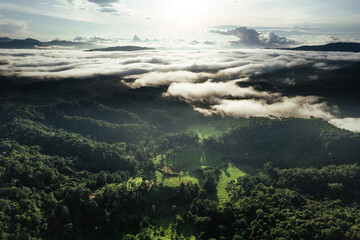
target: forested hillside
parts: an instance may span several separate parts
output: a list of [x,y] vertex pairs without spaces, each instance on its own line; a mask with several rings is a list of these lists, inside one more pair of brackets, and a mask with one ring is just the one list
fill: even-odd
[[163,97],[164,88],[146,87],[131,89],[110,79],[66,80],[45,81],[26,84],[24,79],[10,79],[3,77],[1,81],[0,101],[0,239],[281,239],[360,239],[360,185],[360,134],[338,128],[321,119],[275,118],[236,118],[217,115],[205,116],[193,110],[191,105],[174,97]]

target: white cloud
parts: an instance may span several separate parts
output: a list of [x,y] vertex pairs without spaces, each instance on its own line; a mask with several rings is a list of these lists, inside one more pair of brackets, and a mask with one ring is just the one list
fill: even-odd
[[109,7],[116,3],[122,2],[119,0],[88,0],[88,1],[96,4],[102,7]]
[[[308,65],[322,68],[326,68],[326,62],[341,61],[360,61],[360,53],[299,52],[274,50],[248,50],[236,51],[228,50],[210,51],[206,50],[194,51],[190,50],[172,51],[160,50],[152,51],[130,52],[87,52],[76,50],[16,50],[0,49],[0,61],[5,61],[9,63],[9,66],[0,66],[0,70],[7,75],[35,76],[48,77],[86,77],[98,74],[103,75],[107,75],[118,74],[122,76],[126,73],[133,72],[139,72],[135,74],[152,73],[152,76],[163,76],[170,79],[168,82],[179,82],[174,76],[173,78],[169,75],[176,75],[180,72],[187,72],[187,78],[191,77],[192,81],[196,78],[212,78],[223,81],[232,80],[255,74],[265,73],[284,68],[292,68],[298,66]],[[56,71],[52,68],[48,67],[49,64],[53,66],[60,65],[67,69],[63,71]],[[140,77],[148,78],[144,75]],[[168,73],[163,75],[159,73]]]
[[241,88],[236,83],[242,80],[229,81],[227,82],[214,82],[209,80],[203,83],[173,83],[169,86],[168,91],[163,96],[173,96],[180,97],[188,101],[194,101],[211,100],[218,99],[222,97],[243,97],[241,98],[250,97],[273,97],[278,95],[276,94],[272,95],[266,92],[260,92],[255,90],[251,87],[245,88]]
[[81,10],[90,10],[95,6],[98,11],[104,13],[118,16],[131,15],[124,2],[120,0],[60,0],[62,1],[69,4],[73,7],[75,7]]
[[218,72],[218,75],[226,75],[235,76],[241,74],[260,74],[284,68],[290,68],[305,65],[311,63],[307,59],[300,57],[295,58],[290,56],[282,55],[277,57],[269,58],[263,58],[241,66],[230,68],[225,69]]
[[209,32],[217,33],[223,35],[229,35],[237,37],[238,39],[239,40],[230,42],[234,45],[241,45],[254,46],[275,47],[286,46],[296,44],[296,41],[285,38],[287,37],[282,37],[272,32],[266,33],[268,34],[263,34],[258,32],[254,29],[250,29],[246,27],[238,27],[236,28],[224,30],[212,30]]
[[169,71],[171,72],[153,72],[146,74],[143,75],[137,79],[132,83],[128,83],[126,84],[133,88],[137,88],[145,86],[155,86],[168,85],[175,82],[191,82],[195,81],[204,74],[200,73],[195,73],[187,71],[173,71],[175,72]]
[[18,20],[4,18],[0,18],[0,31],[3,36],[7,36],[24,35],[28,33],[28,31],[27,22]]
[[221,100],[219,104],[213,105],[209,110],[202,109],[202,111],[207,111],[207,114],[217,114],[228,115],[238,117],[248,117],[252,116],[261,117],[290,117],[309,118],[312,116],[329,120],[334,117],[330,112],[330,107],[324,102],[319,102],[319,98],[314,96],[310,96],[306,97],[296,96],[298,97],[282,97],[280,101],[273,103],[268,103],[264,100],[247,99],[241,100]]
[[[339,119],[335,107],[323,101],[320,96],[287,96],[275,89],[266,91],[251,84],[257,74],[273,72],[280,69],[290,69],[300,66],[306,66],[327,71],[333,66],[341,66],[346,61],[360,61],[360,53],[301,52],[273,50],[216,50],[211,51],[207,50],[156,50],[136,52],[87,52],[76,50],[19,50],[0,49],[0,62],[5,64],[0,64],[0,74],[4,75],[43,78],[83,78],[101,75],[109,75],[114,76],[114,80],[125,83],[131,87],[169,85],[168,90],[164,93],[165,97],[178,97],[194,105],[194,109],[205,114],[220,114],[246,117],[250,116],[277,117],[298,117],[307,118],[311,116],[324,118],[341,127],[349,129],[359,129],[359,119]],[[296,87],[298,79],[287,76],[283,78],[288,87]],[[311,76],[312,82],[322,78],[315,73]],[[206,103],[198,106],[199,102]]]
[[340,128],[346,129],[352,131],[360,132],[360,118],[343,118],[341,119],[333,119],[329,121],[332,124]]
[[[13,3],[4,3],[0,2],[0,8],[5,10],[23,13],[29,14],[33,14],[43,16],[54,17],[62,19],[66,19],[84,22],[97,23],[101,22],[100,18],[94,16],[90,17],[88,15],[84,15],[80,8],[76,8],[76,11],[74,11],[74,8],[70,8],[69,6],[59,5],[53,5],[53,7],[51,10],[45,10],[42,8],[38,8],[33,5],[29,6]],[[58,0],[61,2],[68,4],[67,0]],[[60,12],[54,9],[54,8],[58,8],[62,10],[64,11]]]

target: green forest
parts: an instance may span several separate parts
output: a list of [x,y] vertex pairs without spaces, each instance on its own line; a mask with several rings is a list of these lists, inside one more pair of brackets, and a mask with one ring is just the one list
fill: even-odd
[[5,240],[116,239],[255,239],[360,239],[360,134],[338,128],[321,119],[275,118],[236,118],[218,115],[204,116],[193,110],[191,105],[176,98],[163,96],[165,89],[161,87],[146,87],[131,89],[107,79],[69,79],[28,83],[18,78],[19,84],[14,84],[14,79],[3,77],[0,84],[0,237]]

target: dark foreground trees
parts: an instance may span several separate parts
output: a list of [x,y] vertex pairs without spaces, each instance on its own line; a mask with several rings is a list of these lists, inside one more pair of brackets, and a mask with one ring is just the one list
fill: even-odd
[[[215,117],[205,118],[192,110],[190,106],[175,99],[161,97],[164,89],[146,88],[126,90],[102,96],[86,88],[87,84],[70,81],[61,83],[56,82],[57,89],[45,83],[11,89],[0,99],[0,239],[188,239],[192,236],[198,239],[360,239],[360,166],[360,135],[336,128],[321,119],[270,119],[260,118],[238,119]],[[254,176],[245,176],[229,183],[227,187],[228,199],[221,203],[211,200],[218,189],[220,176],[228,164],[244,163],[261,167],[269,160],[274,163],[265,165],[263,172]],[[195,131],[199,128],[203,131],[219,130],[216,136],[205,138]],[[174,185],[167,187],[166,180]],[[201,128],[205,125],[211,128]]]

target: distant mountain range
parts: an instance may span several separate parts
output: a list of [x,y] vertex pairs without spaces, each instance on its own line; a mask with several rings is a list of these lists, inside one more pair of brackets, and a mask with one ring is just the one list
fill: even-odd
[[30,38],[24,39],[11,39],[6,37],[2,37],[1,39],[0,37],[0,49],[26,49],[41,48],[56,47],[54,46],[63,47],[80,48],[82,49],[95,47],[96,45],[89,43],[80,42],[76,42],[60,40],[55,40],[47,42],[42,42],[38,40]]
[[0,37],[0,41],[1,43],[6,42],[8,42],[12,40],[12,39],[5,37]]
[[360,52],[360,43],[350,42],[339,42],[335,43],[331,43],[324,45],[308,45],[292,48],[281,48],[284,50],[292,50],[311,51],[332,51],[351,52]]
[[154,48],[143,47],[137,46],[119,46],[115,47],[110,47],[106,48],[92,49],[86,51],[134,51],[149,50],[153,50]]
[[31,49],[57,47],[71,48],[84,49],[91,49],[89,51],[130,51],[151,50],[155,48],[142,47],[138,46],[121,46],[102,48],[93,49],[97,46],[95,44],[82,42],[76,42],[60,40],[55,40],[47,42],[42,42],[36,39],[29,38],[23,39],[12,39],[5,37],[0,37],[0,49]]
[[133,40],[133,42],[142,42],[142,40],[136,35],[134,35]]
[[[142,47],[138,46],[121,46],[102,48],[96,48],[95,50],[96,45],[91,43],[83,42],[77,42],[61,40],[54,40],[46,42],[42,42],[36,39],[29,38],[23,39],[11,39],[7,37],[0,37],[0,49],[30,49],[39,48],[62,47],[66,48],[91,49],[86,51],[132,51],[151,50],[155,48]],[[306,45],[293,48],[280,48],[283,50],[316,51],[329,51],[352,52],[360,52],[360,43],[352,42],[337,42],[335,43],[331,43],[324,45]],[[135,35],[133,41],[134,42],[139,42],[142,40]]]

